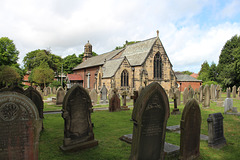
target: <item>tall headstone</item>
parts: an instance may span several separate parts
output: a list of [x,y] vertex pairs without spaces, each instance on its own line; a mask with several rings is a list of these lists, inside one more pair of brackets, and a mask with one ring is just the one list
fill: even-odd
[[0,159],[25,159],[38,160],[38,153],[39,137],[42,123],[37,109],[35,105],[29,98],[22,94],[15,92],[10,92],[6,91],[0,93],[0,148]]
[[93,104],[97,104],[98,96],[97,91],[94,89],[92,89],[89,94]]
[[215,85],[213,84],[211,84],[210,91],[210,98],[213,100],[215,100]]
[[204,92],[204,96],[203,107],[210,107],[210,89],[208,85],[206,84],[203,91]]
[[194,98],[194,90],[191,86],[189,87],[188,100],[189,100],[193,98]]
[[230,87],[226,89],[227,94],[227,98],[231,98]]
[[39,92],[34,89],[34,88],[30,86],[27,90],[25,90],[23,94],[28,97],[33,101],[37,108],[38,110],[39,116],[42,120],[44,118],[43,114],[43,110],[44,106],[42,98]]
[[64,151],[74,151],[92,147],[98,145],[98,141],[94,140],[94,136],[91,119],[92,106],[91,99],[89,95],[85,89],[79,85],[74,85],[67,93],[64,99],[62,112],[62,116],[64,120],[64,137],[63,144],[60,148]]
[[185,160],[189,159],[193,159],[197,158],[200,154],[199,150],[200,146],[200,141],[201,121],[201,112],[198,103],[195,99],[192,99],[188,101],[184,108],[181,120],[180,126],[181,130],[180,145],[180,159]]
[[235,84],[232,88],[232,92],[233,98],[236,98],[236,88]]
[[224,113],[226,113],[228,111],[233,109],[233,99],[231,98],[226,98],[224,102]]
[[183,92],[183,104],[185,105],[187,103],[188,97],[188,89],[186,87]]
[[56,99],[56,105],[60,105],[64,103],[63,102],[65,94],[65,90],[61,87],[60,86],[57,90]]
[[113,95],[112,95],[110,100],[109,98],[109,111],[111,112],[120,111],[121,109],[120,105],[120,101],[119,97],[117,93],[117,89],[114,89],[113,91]]
[[100,89],[101,97],[101,103],[107,103],[107,95],[108,91],[105,85],[105,83],[103,83],[103,86],[101,90]]
[[133,160],[142,159],[147,159],[156,160],[164,158],[164,150],[165,135],[167,120],[169,117],[169,104],[168,97],[163,88],[157,82],[153,82],[144,89],[141,94],[138,98],[135,106],[132,113],[132,119],[134,124],[133,127],[133,135],[130,159],[135,159]]
[[203,99],[203,88],[202,84],[199,88],[199,102],[202,103]]
[[177,88],[175,92],[177,100],[177,105],[180,105],[181,103],[181,93]]
[[174,92],[173,88],[170,88],[168,95],[169,99],[172,99],[174,96]]
[[47,94],[49,94],[47,95],[52,94],[52,90],[50,86],[48,86],[47,89]]
[[216,90],[216,100],[221,100],[220,95],[221,88],[220,85],[217,85]]
[[223,123],[223,117],[221,113],[215,113],[213,114],[209,114],[209,118],[207,119],[208,125],[208,146],[215,148],[220,148],[226,144],[226,140],[224,136]]
[[52,90],[52,94],[56,94],[56,89],[57,91],[56,87],[53,87]]
[[43,90],[43,94],[44,96],[48,96],[48,92],[46,86]]

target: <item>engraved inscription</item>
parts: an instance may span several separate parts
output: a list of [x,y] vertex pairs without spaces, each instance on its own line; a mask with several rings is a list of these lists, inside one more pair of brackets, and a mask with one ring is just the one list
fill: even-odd
[[19,108],[16,104],[12,102],[10,102],[3,104],[0,108],[0,117],[5,121],[10,121],[14,120],[17,116],[18,114]]

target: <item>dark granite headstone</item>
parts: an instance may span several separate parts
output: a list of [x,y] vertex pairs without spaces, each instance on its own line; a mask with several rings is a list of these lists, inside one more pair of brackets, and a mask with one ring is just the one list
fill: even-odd
[[219,148],[223,147],[226,143],[226,140],[224,136],[223,123],[223,117],[221,113],[216,113],[212,114],[209,114],[209,118],[207,119],[208,125],[208,135],[209,137],[208,142],[208,146],[215,148]]
[[32,87],[31,86],[26,90],[25,90],[23,94],[30,98],[34,103],[36,106],[38,110],[39,114],[39,116],[41,119],[44,118],[43,113],[43,109],[44,107],[42,98],[38,91],[37,91]]
[[29,98],[22,94],[15,92],[6,92],[0,92],[0,152],[0,159],[3,160],[11,159],[14,160],[16,159],[23,160],[27,159],[32,160],[38,160],[38,148],[39,136],[41,128],[42,123],[37,109],[35,105]]
[[180,145],[180,159],[184,159],[182,160],[189,159],[194,159],[200,155],[199,149],[200,147],[200,141],[201,121],[201,112],[198,103],[195,99],[192,99],[188,101],[184,108],[182,115],[180,126],[181,130]]
[[111,112],[120,111],[121,109],[120,105],[120,101],[119,97],[117,93],[117,90],[113,90],[114,94],[112,95],[110,100],[109,101],[109,111]]
[[64,151],[75,151],[80,150],[98,145],[98,141],[94,140],[94,136],[91,119],[92,105],[90,97],[88,93],[84,88],[79,85],[74,85],[67,93],[64,99],[62,112],[62,116],[64,120],[64,137],[63,144],[60,148]]
[[130,159],[149,159],[153,160],[158,159],[164,159],[164,149],[163,151],[165,140],[165,135],[167,120],[169,116],[169,103],[167,95],[162,87],[157,82],[153,82],[144,89],[141,94],[138,98],[135,106],[132,113],[132,119],[134,123],[133,128],[133,136]]
[[56,100],[56,105],[60,105],[63,104],[64,97],[66,92],[65,91],[62,87],[60,87],[57,89]]
[[107,103],[107,95],[108,91],[105,85],[105,83],[103,83],[103,86],[101,90],[100,89],[101,97],[101,101],[99,102],[103,103]]

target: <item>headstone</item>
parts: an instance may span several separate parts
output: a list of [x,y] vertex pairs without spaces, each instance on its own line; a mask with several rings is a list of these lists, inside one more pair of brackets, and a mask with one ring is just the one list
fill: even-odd
[[188,90],[189,89],[185,88],[183,94],[183,104],[185,105],[187,103],[188,97]]
[[132,119],[134,124],[133,127],[133,135],[130,159],[149,159],[153,160],[158,159],[164,159],[164,150],[165,135],[167,120],[169,116],[169,104],[168,97],[163,88],[157,82],[153,82],[144,89],[138,99],[132,113]]
[[192,87],[190,85],[188,96],[188,100],[189,100],[193,98],[194,98],[194,91]]
[[[172,112],[170,113],[173,115],[177,115],[181,113],[177,107],[178,106],[177,101],[178,101],[177,92],[175,92],[174,94],[173,92],[173,97],[172,98],[174,101],[174,108]],[[177,89],[177,91],[178,91],[178,90]]]
[[97,145],[98,145],[98,141],[94,140],[94,136],[91,119],[92,106],[91,99],[89,95],[85,89],[79,85],[74,85],[67,93],[64,99],[62,112],[62,116],[65,122],[64,125],[64,137],[63,144],[60,148],[64,151],[75,151],[87,148],[93,147]]
[[196,88],[194,93],[194,97],[198,102],[199,100],[199,92],[197,88]]
[[212,100],[215,100],[215,85],[213,84],[211,84],[210,91],[210,96]]
[[56,94],[56,87],[53,87],[52,90],[52,94]]
[[240,85],[238,88],[238,98],[240,98]]
[[111,112],[120,111],[121,109],[120,105],[120,101],[119,97],[117,93],[117,90],[116,89],[112,91],[115,93],[112,95],[110,100],[109,101],[109,111]]
[[227,94],[227,98],[231,98],[230,87],[226,89]]
[[235,84],[232,88],[232,92],[233,98],[236,98],[236,88]]
[[37,109],[35,105],[29,98],[22,94],[15,92],[10,92],[6,91],[0,93],[0,148],[0,159],[4,160],[7,159],[19,159],[26,160],[24,159],[34,160],[38,160],[38,150],[40,132],[42,123]]
[[202,84],[199,88],[199,102],[202,103],[203,101],[203,88]]
[[125,110],[129,110],[129,109],[126,103],[127,101],[127,94],[125,90],[122,94],[122,102],[121,109]]
[[206,84],[203,91],[204,92],[204,96],[203,107],[210,107],[210,89],[208,85]]
[[136,101],[138,97],[138,91],[134,91],[134,95],[130,97],[132,98],[130,99],[133,99],[133,108],[135,105]]
[[42,120],[44,118],[43,114],[43,110],[44,106],[42,98],[38,91],[36,91],[33,87],[29,86],[27,90],[25,90],[23,94],[32,100],[36,106],[38,110],[39,116]]
[[52,94],[51,86],[50,88],[48,85],[47,90],[47,94],[49,94],[47,95]]
[[233,106],[233,99],[231,98],[226,98],[224,102],[224,113],[229,112],[227,111],[232,110]]
[[201,112],[198,103],[195,99],[192,99],[188,101],[184,108],[181,120],[180,126],[181,130],[180,145],[180,159],[184,159],[182,160],[189,159],[193,159],[197,158],[200,154],[199,150],[200,146],[200,141],[201,121]]
[[60,105],[64,103],[63,102],[65,94],[65,90],[61,87],[60,86],[57,90],[56,99],[56,105]]
[[23,88],[17,85],[14,85],[8,88],[2,88],[0,91],[1,92],[8,91],[12,91],[17,92],[23,94],[24,91]]
[[174,96],[174,92],[173,88],[170,88],[168,95],[169,99],[172,99]]
[[100,92],[101,94],[101,103],[107,103],[107,93],[108,93],[107,89],[105,85],[105,83],[103,83],[103,86]]
[[47,96],[48,96],[48,92],[46,86],[43,90],[43,92],[44,94],[42,95]]
[[177,88],[175,92],[177,100],[177,105],[179,106],[181,103],[181,93]]
[[220,85],[217,85],[216,90],[216,100],[221,100],[220,95],[221,88]]
[[95,89],[92,89],[89,94],[93,104],[97,104],[98,96],[98,95]]
[[207,119],[208,125],[208,135],[209,137],[208,142],[208,146],[215,148],[220,148],[226,144],[226,140],[224,136],[223,125],[223,117],[221,113],[215,113],[213,114],[209,114],[209,118]]

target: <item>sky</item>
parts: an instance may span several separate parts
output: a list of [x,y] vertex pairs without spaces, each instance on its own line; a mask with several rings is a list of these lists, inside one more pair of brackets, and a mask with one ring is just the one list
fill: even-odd
[[0,0],[0,37],[7,37],[12,40],[19,52],[19,63],[23,65],[22,60],[27,53],[37,49],[50,49],[52,53],[64,57],[74,54],[78,55],[84,52],[84,45],[89,41],[93,47],[93,51],[99,54],[105,53],[113,50],[117,46],[122,46],[126,41],[139,41],[158,36],[156,32],[159,29],[159,37],[168,55],[173,66],[174,71],[189,71],[197,73],[200,71],[202,62],[207,61],[211,65],[213,62],[217,64],[221,50],[226,42],[228,40],[235,35],[240,35],[240,0],[139,0],[40,0]]

